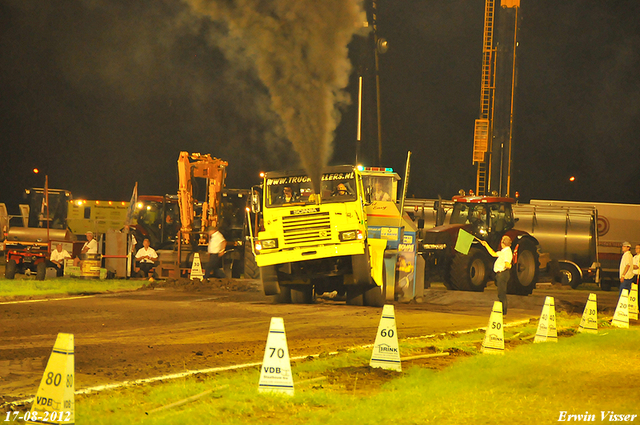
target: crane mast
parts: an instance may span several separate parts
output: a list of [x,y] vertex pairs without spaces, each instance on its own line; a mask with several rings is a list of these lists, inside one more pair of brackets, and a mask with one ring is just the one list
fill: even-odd
[[516,55],[520,0],[502,0],[500,8],[496,9],[496,0],[485,0],[481,86],[481,94],[479,118],[475,120],[474,133],[473,162],[477,167],[476,192],[479,196],[495,192],[502,196],[509,196],[511,175],[511,153],[516,75]]

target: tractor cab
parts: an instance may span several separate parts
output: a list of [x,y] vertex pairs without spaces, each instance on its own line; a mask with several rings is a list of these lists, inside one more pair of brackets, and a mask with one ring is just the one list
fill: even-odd
[[515,224],[512,208],[514,200],[510,198],[496,197],[457,196],[453,198],[454,203],[449,224],[460,224],[465,226],[465,229],[469,229],[472,234],[480,239],[485,240],[493,247],[499,248],[499,242],[504,233],[513,228]]

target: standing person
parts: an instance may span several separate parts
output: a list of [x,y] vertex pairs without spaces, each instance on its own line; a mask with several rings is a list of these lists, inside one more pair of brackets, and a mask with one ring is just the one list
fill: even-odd
[[156,251],[150,247],[150,241],[147,237],[143,241],[143,247],[139,249],[135,256],[136,260],[136,265],[135,272],[138,273],[142,270],[143,276],[141,277],[147,277],[151,269],[155,264],[158,258]]
[[205,278],[213,277],[222,278],[226,277],[221,267],[222,263],[222,256],[224,255],[227,242],[224,237],[214,225],[208,228],[209,238],[209,242],[208,247],[209,259],[205,267]]
[[637,282],[635,283],[640,283],[639,279],[640,273],[640,244],[635,245],[635,250],[636,254],[633,258],[633,270],[634,276],[633,281]]
[[497,257],[497,258],[494,264],[494,271],[496,275],[496,285],[498,289],[498,300],[502,303],[503,315],[507,315],[507,286],[509,279],[513,258],[513,254],[511,249],[512,241],[510,237],[506,235],[504,235],[501,240],[501,250],[497,253],[492,249],[486,241],[481,241],[481,242],[492,256]]
[[56,243],[56,249],[51,252],[50,258],[47,264],[48,266],[55,267],[57,272],[57,276],[59,277],[63,276],[64,268],[64,263],[65,259],[71,258],[71,255],[66,250],[62,249],[62,243]]
[[630,291],[632,282],[634,277],[633,268],[633,257],[630,251],[631,245],[629,242],[625,241],[622,245],[622,249],[623,253],[619,268],[620,284],[619,297],[622,293],[622,289],[626,289]]
[[79,256],[74,259],[74,266],[78,266],[79,261],[86,259],[88,254],[98,254],[98,247],[97,242],[94,238],[93,231],[87,231],[86,234],[87,242],[84,244]]

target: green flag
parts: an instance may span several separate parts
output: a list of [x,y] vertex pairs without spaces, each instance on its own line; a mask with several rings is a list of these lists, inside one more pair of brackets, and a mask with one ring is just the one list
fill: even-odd
[[455,250],[463,254],[463,255],[467,255],[473,241],[474,237],[473,235],[461,229],[460,228],[458,235],[457,242],[456,240]]

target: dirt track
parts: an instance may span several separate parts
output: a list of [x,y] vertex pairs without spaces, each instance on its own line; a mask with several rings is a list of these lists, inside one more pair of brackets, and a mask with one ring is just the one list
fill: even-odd
[[[277,305],[259,292],[252,291],[252,283],[244,281],[202,286],[158,288],[132,292],[39,302],[0,303],[0,313],[3,317],[0,329],[0,403],[34,396],[58,331],[75,334],[76,389],[179,372],[262,360],[270,318],[276,316],[284,318],[291,357],[313,354],[373,343],[381,312],[378,308],[347,306],[344,301],[320,299],[313,305]],[[442,286],[428,290],[423,304],[396,304],[397,324],[400,338],[421,336],[436,333],[486,326],[491,305],[496,298],[495,288],[489,288],[483,293],[448,292]],[[529,297],[509,296],[509,313],[504,322],[539,316],[545,295],[555,295],[557,310],[581,312],[588,295],[586,291],[573,291],[564,286],[537,290]],[[599,310],[614,308],[618,292],[598,293]]]

